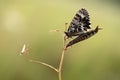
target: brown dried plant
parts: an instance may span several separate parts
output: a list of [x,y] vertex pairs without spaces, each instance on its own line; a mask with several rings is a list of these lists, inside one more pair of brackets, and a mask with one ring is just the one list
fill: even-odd
[[[53,66],[47,63],[40,61],[38,61],[28,56],[28,52],[29,50],[26,44],[23,45],[20,55],[24,56],[29,62],[32,62],[40,64],[50,68],[56,72],[57,72],[58,76],[58,80],[62,80],[62,75],[61,77],[63,63],[65,53],[67,49],[66,46],[66,36],[64,33],[63,40],[63,49],[61,55],[60,61],[58,67],[59,68],[56,68]],[[60,30],[56,29],[58,30],[54,30],[52,31],[59,32],[60,32]],[[67,25],[67,23],[65,23],[65,28]]]
[[[67,40],[67,37],[64,33],[63,40],[63,49],[61,55],[61,57],[59,63],[58,68],[56,68],[53,66],[44,62],[35,60],[35,59],[30,58],[27,54],[28,50],[29,51],[27,47],[26,46],[28,45],[24,44],[22,49],[21,51],[21,54],[19,54],[25,56],[25,57],[29,62],[33,62],[36,63],[41,64],[50,68],[57,72],[58,76],[58,80],[62,80],[62,76],[61,76],[63,64],[65,53],[68,48],[69,47],[81,41],[85,40],[89,38],[95,34],[100,30],[102,29],[97,26],[94,30],[86,31],[88,32],[84,33],[73,39],[67,43],[66,38]],[[63,34],[60,30],[56,29],[58,30],[52,30],[56,32],[61,32]],[[65,30],[67,26],[67,23],[65,23]]]

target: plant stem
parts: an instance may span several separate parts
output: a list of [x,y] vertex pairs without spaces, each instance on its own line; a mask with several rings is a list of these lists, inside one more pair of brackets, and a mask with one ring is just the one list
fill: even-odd
[[49,64],[46,63],[41,61],[38,61],[29,57],[28,55],[25,55],[27,51],[25,43],[22,49],[22,51],[20,55],[24,55],[26,59],[30,62],[32,62],[36,63],[41,64],[52,69],[58,73],[59,80],[62,80],[62,73],[61,75],[63,63],[65,52],[67,50],[66,45],[66,35],[64,35],[63,38],[63,48],[61,56],[59,65],[58,69]]
[[59,66],[59,70],[58,70],[60,73],[62,68],[64,57],[66,49],[66,47],[63,48],[65,49],[63,49],[61,58]]
[[49,64],[39,61],[33,60],[32,59],[28,61],[36,63],[41,64],[50,68],[56,71],[57,73],[58,71],[59,70]]
[[58,74],[59,80],[62,80],[61,71],[59,71]]
[[66,49],[66,44],[65,46],[66,42],[66,36],[64,34],[63,41],[63,47],[64,45],[63,49],[60,61],[58,72],[59,80],[62,80],[62,76],[61,75],[63,62]]
[[66,50],[64,48],[63,50],[60,62],[58,71],[59,79],[59,80],[63,80],[61,78],[61,72],[63,63],[65,52]]

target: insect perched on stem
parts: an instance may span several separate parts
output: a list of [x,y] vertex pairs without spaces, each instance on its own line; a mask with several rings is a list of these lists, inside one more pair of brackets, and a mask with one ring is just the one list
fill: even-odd
[[89,15],[87,11],[88,10],[86,10],[82,8],[82,9],[79,10],[75,15],[70,24],[68,29],[65,33],[68,39],[69,38],[73,38],[71,37],[76,36],[76,38],[75,38],[68,43],[66,47],[68,47],[72,45],[74,45],[74,44],[87,39],[92,36],[98,32],[98,30],[102,29],[97,26],[94,30],[91,30],[91,26],[90,23],[91,25]]

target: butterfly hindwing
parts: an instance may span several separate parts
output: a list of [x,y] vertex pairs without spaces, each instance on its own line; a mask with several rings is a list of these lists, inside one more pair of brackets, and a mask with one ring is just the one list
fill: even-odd
[[102,29],[97,26],[94,30],[87,31],[86,33],[81,33],[83,34],[79,35],[74,39],[69,42],[66,46],[67,47],[71,46],[79,42],[87,39],[91,37],[97,33],[98,31],[98,30]]
[[65,33],[68,38],[74,36],[78,36],[80,34],[86,32],[84,31],[88,31],[86,30],[91,28],[90,25],[89,15],[87,11],[88,10],[86,10],[82,8],[82,9],[77,12],[71,22],[67,31],[66,33],[65,31]]

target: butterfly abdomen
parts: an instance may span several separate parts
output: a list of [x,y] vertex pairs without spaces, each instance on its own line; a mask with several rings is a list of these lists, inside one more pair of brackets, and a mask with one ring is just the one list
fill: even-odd
[[95,29],[82,34],[77,37],[69,42],[66,47],[68,47],[79,42],[87,39],[96,34],[100,28],[98,28],[98,25]]

